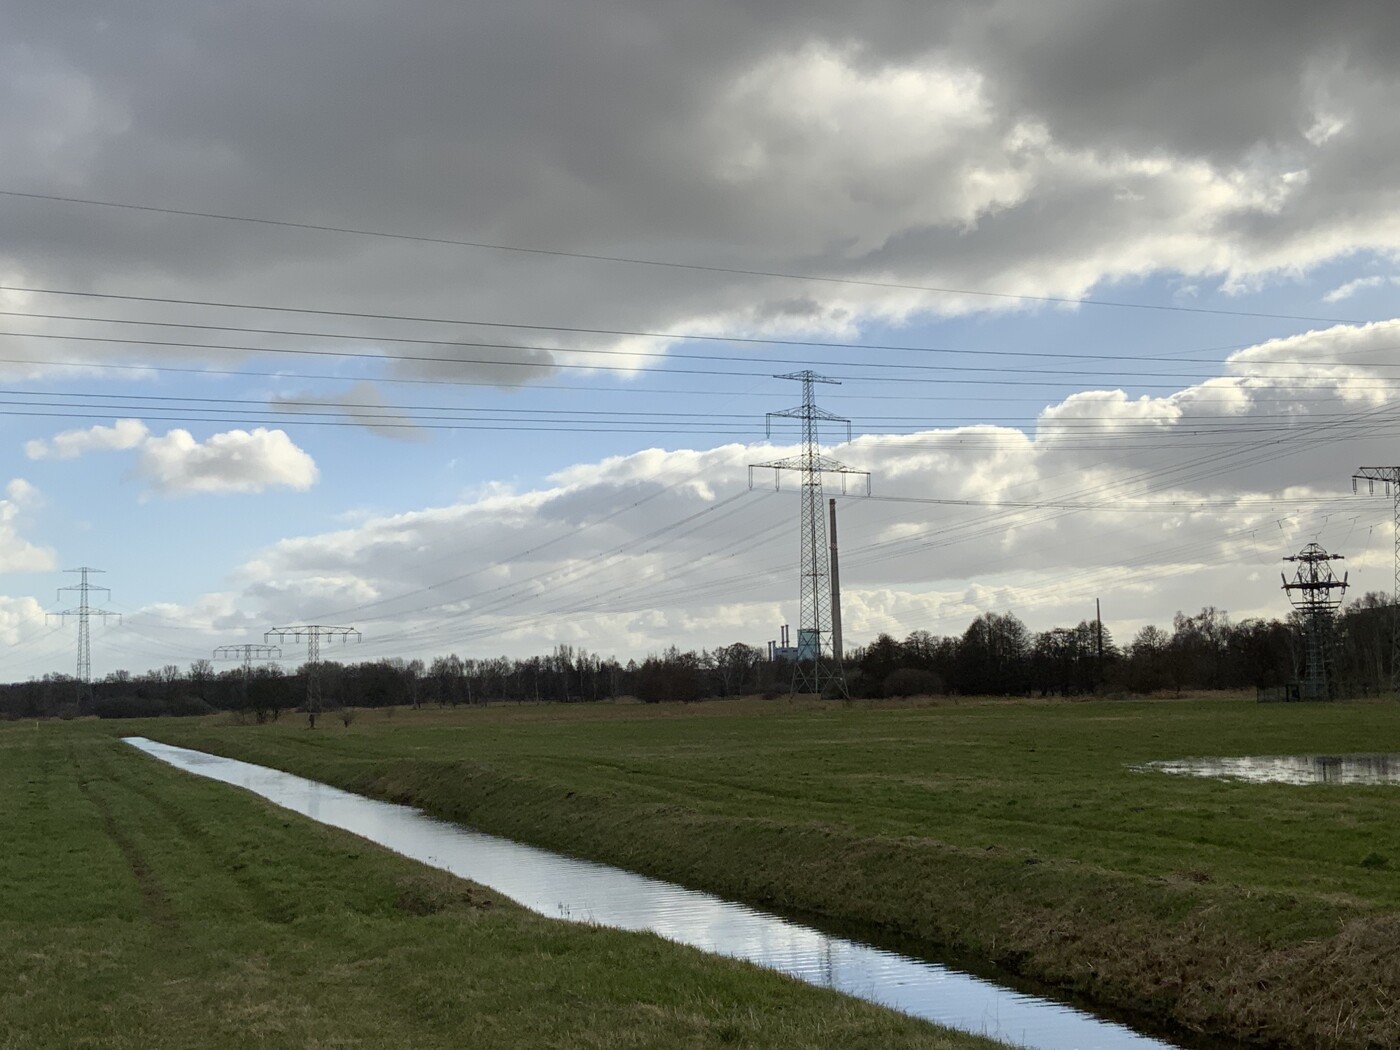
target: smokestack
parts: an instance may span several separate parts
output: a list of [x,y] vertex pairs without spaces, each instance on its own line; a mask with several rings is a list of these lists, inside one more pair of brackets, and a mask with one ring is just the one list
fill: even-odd
[[1104,657],[1103,634],[1100,600],[1096,597],[1096,636],[1097,658],[1097,676],[1100,683],[1103,679],[1103,661]]
[[842,637],[836,514],[836,500],[832,497],[829,501],[830,529],[830,567],[831,613],[833,656],[838,665],[842,665],[844,656]]

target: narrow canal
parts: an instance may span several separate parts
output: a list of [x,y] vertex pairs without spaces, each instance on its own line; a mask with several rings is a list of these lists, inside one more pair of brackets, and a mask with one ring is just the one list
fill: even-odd
[[747,906],[601,864],[571,858],[434,819],[413,808],[370,799],[280,771],[139,738],[126,738],[127,743],[180,769],[249,790],[285,808],[376,842],[398,853],[488,887],[543,915],[631,930],[644,930],[709,952],[735,958],[950,1027],[1041,1050],[1173,1050],[1170,1044],[1057,1002],[1032,996],[956,970],[829,934]]

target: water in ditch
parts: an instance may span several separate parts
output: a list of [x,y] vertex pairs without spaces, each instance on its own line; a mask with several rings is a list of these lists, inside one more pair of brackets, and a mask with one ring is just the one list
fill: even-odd
[[625,929],[651,931],[673,941],[739,959],[940,1024],[1038,1050],[1173,1050],[1172,1045],[1064,1004],[1030,995],[944,966],[819,931],[795,921],[706,894],[597,863],[575,859],[431,818],[410,807],[369,799],[281,771],[139,738],[126,738],[127,743],[182,770],[247,789],[287,809],[369,839],[403,855],[482,884],[543,915]]
[[1150,762],[1136,768],[1140,770],[1255,783],[1277,783],[1295,785],[1326,784],[1357,785],[1400,785],[1400,754],[1372,754],[1368,755],[1325,755],[1257,756],[1194,758]]

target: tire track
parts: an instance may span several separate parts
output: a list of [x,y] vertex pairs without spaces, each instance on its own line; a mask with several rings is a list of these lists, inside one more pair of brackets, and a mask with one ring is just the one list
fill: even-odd
[[[220,872],[230,879],[242,897],[247,909],[268,923],[287,924],[295,918],[296,910],[292,903],[279,897],[251,872],[243,858],[218,848],[211,835],[188,810],[150,784],[129,775],[121,778],[122,787],[139,797],[163,817],[184,843],[196,850],[208,861],[210,870]],[[115,783],[110,764],[103,758],[104,771]]]
[[100,815],[105,832],[125,858],[141,897],[144,911],[155,925],[166,930],[177,930],[180,924],[169,897],[144,853],[118,822],[109,802],[93,786],[93,781],[86,776],[86,771],[74,748],[69,746],[68,751],[70,762],[78,770],[77,785],[81,793]]

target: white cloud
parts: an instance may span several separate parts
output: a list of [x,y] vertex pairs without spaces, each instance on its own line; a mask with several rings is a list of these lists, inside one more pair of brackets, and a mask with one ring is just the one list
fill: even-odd
[[53,569],[57,562],[52,548],[37,545],[23,538],[18,531],[22,513],[41,504],[40,492],[33,485],[23,479],[15,478],[6,485],[6,498],[0,500],[0,573],[46,571]]
[[312,457],[296,445],[284,431],[259,427],[250,431],[237,429],[215,434],[200,443],[186,429],[174,428],[162,436],[153,435],[141,420],[123,419],[110,426],[95,426],[85,430],[64,431],[48,439],[33,439],[24,446],[30,459],[70,459],[92,451],[138,450],[138,458],[131,475],[145,482],[150,492],[162,495],[181,495],[197,493],[254,493],[280,487],[304,491],[316,482],[319,472]]
[[20,478],[14,478],[6,485],[6,494],[9,500],[18,506],[36,506],[42,502],[42,495],[36,487],[24,479]]
[[1373,275],[1349,281],[1323,295],[1323,300],[1330,303],[1346,300],[1360,291],[1380,287],[1387,284],[1400,285],[1400,278]]
[[112,426],[96,425],[87,429],[76,429],[62,432],[48,439],[34,439],[25,444],[26,456],[32,460],[55,459],[63,460],[75,458],[88,452],[99,451],[129,450],[141,444],[150,434],[144,423],[136,419],[119,419]]
[[[1389,587],[1390,505],[1386,496],[1351,495],[1350,472],[1364,462],[1387,462],[1393,441],[1388,370],[1396,323],[1336,327],[1258,344],[1231,355],[1219,375],[1160,397],[1133,398],[1118,390],[1082,391],[1048,407],[1025,429],[983,424],[900,435],[865,435],[830,450],[835,457],[875,474],[875,497],[840,500],[846,637],[855,646],[883,631],[957,633],[984,610],[1013,611],[1035,629],[1080,621],[1101,597],[1111,630],[1124,640],[1145,622],[1169,623],[1173,613],[1217,604],[1237,618],[1288,614],[1278,582],[1281,559],[1312,539],[1347,557],[1357,593]],[[759,645],[796,618],[796,485],[791,475],[777,493],[765,477],[749,490],[747,465],[793,454],[791,446],[730,444],[708,449],[649,449],[559,469],[537,488],[478,485],[451,505],[359,518],[332,532],[288,538],[259,552],[219,591],[185,609],[161,606],[164,617],[256,638],[273,622],[331,622],[357,626],[365,635],[352,657],[531,654],[562,643],[626,657],[674,645],[699,648],[741,640]],[[152,484],[168,492],[241,483],[209,462],[210,448],[185,435],[158,443],[175,465]]]
[[[955,633],[986,609],[1013,610],[1035,629],[1086,619],[1099,597],[1120,636],[1212,602],[1239,617],[1288,615],[1276,578],[1282,558],[1313,538],[1348,555],[1358,589],[1386,588],[1390,530],[1386,498],[1353,497],[1348,480],[1356,463],[1388,455],[1387,416],[1392,323],[1331,328],[1261,344],[1232,355],[1223,374],[1159,398],[1129,398],[1120,391],[1085,391],[1045,409],[1031,432],[989,425],[863,437],[831,450],[838,459],[875,473],[875,498],[841,499],[841,558],[847,638],[855,645],[881,631]],[[760,644],[795,617],[795,483],[774,494],[766,476],[748,490],[748,464],[791,455],[791,447],[726,445],[709,449],[650,449],[559,469],[540,490],[477,490],[455,505],[367,519],[335,532],[284,540],[261,553],[241,572],[242,599],[268,621],[328,616],[363,629],[365,655],[530,653],[561,643],[631,656],[673,644],[706,648],[740,639]]]
[[46,610],[35,598],[27,596],[17,597],[0,595],[0,642],[13,646],[33,637],[46,621]]
[[[1277,580],[1281,559],[1314,538],[1347,555],[1358,591],[1388,587],[1389,503],[1382,497],[1352,496],[1348,478],[1357,463],[1386,458],[1390,442],[1386,363],[1394,325],[1342,326],[1261,344],[1233,355],[1221,375],[1163,397],[1133,399],[1118,391],[1084,391],[1046,409],[1030,431],[987,425],[860,438],[831,450],[837,458],[875,474],[875,498],[840,501],[846,636],[855,645],[881,631],[955,633],[987,609],[1015,611],[1035,629],[1083,620],[1101,597],[1116,632],[1125,639],[1144,622],[1168,623],[1174,612],[1216,603],[1238,617],[1287,615]],[[453,505],[369,518],[333,532],[287,539],[263,551],[237,574],[242,602],[259,622],[330,618],[364,630],[363,656],[534,653],[562,643],[627,656],[674,645],[701,647],[743,640],[759,644],[796,617],[796,498],[794,478],[774,493],[766,477],[750,492],[746,465],[790,455],[794,448],[733,445],[704,449],[650,449],[561,469],[537,490],[480,489]]]
[[134,474],[148,483],[155,492],[166,495],[180,495],[194,493],[254,493],[278,486],[305,491],[317,481],[318,470],[311,456],[294,444],[284,431],[259,427],[251,431],[237,429],[213,435],[204,442],[198,442],[187,430],[175,428],[162,437],[152,437],[143,442]]

